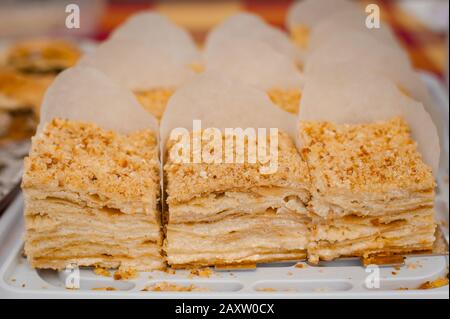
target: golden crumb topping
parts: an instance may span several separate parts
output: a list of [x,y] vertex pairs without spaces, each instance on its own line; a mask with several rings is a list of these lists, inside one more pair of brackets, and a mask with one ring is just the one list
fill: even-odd
[[299,110],[300,102],[301,98],[301,94],[300,90],[296,89],[273,89],[266,92],[273,103],[282,109],[288,112],[293,114],[297,114]]
[[174,91],[173,89],[165,88],[155,89],[135,92],[136,97],[141,105],[150,113],[154,116],[159,120],[162,118],[168,102]]
[[[301,158],[291,138],[285,132],[278,132],[278,144],[276,158],[274,155],[274,162],[276,162],[276,170],[269,174],[263,174],[260,167],[267,167],[268,163],[261,163],[261,161],[249,162],[245,155],[243,163],[228,163],[224,160],[221,164],[213,163],[177,163],[172,160],[170,156],[171,149],[175,144],[174,140],[169,140],[167,144],[167,161],[164,167],[168,197],[166,202],[171,203],[190,201],[192,198],[215,192],[220,192],[240,190],[246,190],[253,187],[288,187],[305,189],[309,187],[309,176],[306,163]],[[208,145],[207,141],[202,140],[202,150]],[[225,134],[222,134],[223,145],[225,145]],[[246,155],[248,151],[247,140],[245,142]],[[192,142],[192,132],[191,134],[191,144]],[[236,151],[233,155],[235,159]]]
[[102,199],[111,199],[125,203],[138,203],[143,206],[155,203],[160,191],[159,179],[160,167],[158,157],[157,141],[154,133],[150,131],[141,131],[127,135],[120,135],[110,131],[104,130],[93,124],[60,119],[56,119],[48,123],[42,133],[34,137],[32,141],[32,148],[29,155],[25,160],[25,166],[22,188],[37,188],[41,190],[57,190],[69,191],[98,197]]
[[409,127],[402,118],[394,118],[388,121],[365,124],[349,125],[345,124],[337,125],[327,122],[301,122],[300,135],[303,145],[301,153],[308,163],[314,188],[319,192],[324,193],[360,192],[381,193],[400,191],[428,191],[436,187],[431,168],[424,163],[420,154],[417,150],[416,143],[411,139]]

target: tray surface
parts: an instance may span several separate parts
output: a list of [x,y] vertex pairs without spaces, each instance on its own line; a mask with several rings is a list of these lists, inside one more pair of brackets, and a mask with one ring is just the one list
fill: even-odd
[[[448,281],[448,256],[427,256],[407,257],[404,265],[400,267],[363,268],[358,260],[341,260],[323,263],[319,266],[311,266],[303,262],[259,265],[255,270],[243,270],[201,271],[179,270],[167,272],[156,271],[149,273],[139,273],[136,278],[125,280],[114,280],[114,272],[110,271],[110,277],[95,274],[93,269],[87,268],[71,271],[38,271],[31,269],[22,254],[23,244],[23,200],[20,194],[0,218],[0,297],[7,298],[180,298],[365,298],[449,298],[448,284],[435,289],[420,289],[437,280]],[[448,123],[445,123],[445,128],[442,132],[444,164],[439,175],[436,202],[437,219],[448,243],[449,204],[448,199]],[[444,118],[448,118],[448,98],[438,81],[429,75],[421,75],[428,86],[432,97]],[[80,289],[67,289],[65,284],[72,283],[73,277],[79,279]],[[153,291],[155,290],[179,290],[177,291]]]

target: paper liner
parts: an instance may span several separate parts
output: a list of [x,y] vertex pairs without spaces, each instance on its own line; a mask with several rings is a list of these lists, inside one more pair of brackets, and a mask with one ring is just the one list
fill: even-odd
[[192,130],[193,120],[202,120],[202,129],[210,127],[222,130],[226,128],[278,128],[284,131],[294,139],[296,138],[296,124],[297,120],[295,116],[280,109],[273,105],[265,93],[255,88],[238,83],[215,72],[205,72],[177,90],[171,98],[169,102],[160,124],[161,140],[164,147],[172,129],[181,128]]
[[295,63],[286,56],[276,51],[266,43],[257,39],[253,39],[237,37],[230,39],[225,39],[221,42],[215,42],[210,45],[205,52],[204,59],[206,70],[215,71],[220,73],[228,77],[263,90],[268,90],[274,88],[287,88],[285,89],[300,88],[302,85],[302,77]]
[[40,120],[38,131],[42,130],[45,124],[57,117],[72,120],[90,122],[95,123],[104,129],[115,131],[122,134],[131,132],[142,129],[150,129],[158,133],[158,124],[156,119],[141,107],[131,92],[119,85],[97,70],[78,66],[66,70],[59,74],[47,91],[45,95],[41,109]]
[[291,6],[288,11],[286,21],[286,27],[291,30],[293,28],[300,25],[307,27],[311,29],[323,19],[341,10],[352,10],[357,11],[358,9],[362,11],[362,8],[360,8],[352,2],[347,0],[301,0],[303,1],[298,1]]
[[424,162],[432,168],[435,175],[438,174],[440,150],[439,137],[435,126],[430,116],[424,108],[422,104],[404,95],[392,81],[371,72],[355,73],[352,69],[324,72],[308,76],[302,95],[301,105],[299,116],[299,121],[328,121],[336,123],[346,123],[351,124],[372,122],[386,120],[399,115],[404,118],[410,126],[412,137],[418,144],[418,150],[422,154]]
[[132,90],[144,90],[155,88],[175,87],[181,84],[195,74],[194,72],[185,61],[181,59],[176,49],[169,46],[162,46],[152,45],[146,42],[140,42],[133,39],[113,39],[103,43],[92,52],[86,55],[79,61],[78,65],[82,66],[95,68],[107,75],[112,79]]
[[364,33],[355,31],[340,33],[334,37],[329,39],[310,54],[304,68],[305,79],[310,75],[326,72],[330,74],[348,69],[354,72],[360,72],[376,74],[383,76],[391,80],[413,98],[422,103],[430,110],[430,98],[426,86],[412,68],[407,53],[394,47],[380,42]]
[[280,53],[288,57],[293,61],[297,62],[301,62],[302,56],[298,48],[290,40],[288,36],[284,32],[269,25],[256,15],[245,13],[241,13],[231,16],[222,23],[209,32],[205,45],[205,50],[208,51],[212,48],[219,46],[224,40],[236,38],[237,37],[251,39],[256,39],[264,42]]
[[367,16],[363,10],[345,9],[337,12],[323,19],[318,23],[314,27],[311,31],[308,44],[308,50],[313,51],[322,44],[336,37],[351,37],[352,31],[357,31],[365,34],[375,39],[379,42],[397,49],[401,50],[399,43],[389,26],[388,26],[382,22],[380,24],[380,28],[375,28],[371,29],[367,28],[366,23]]
[[163,48],[172,54],[178,55],[177,60],[182,61],[186,64],[199,62],[199,52],[194,41],[191,36],[187,31],[171,22],[168,18],[153,12],[142,12],[132,16],[120,26],[110,35],[109,39],[120,40],[134,40],[142,43],[146,43],[159,48]]

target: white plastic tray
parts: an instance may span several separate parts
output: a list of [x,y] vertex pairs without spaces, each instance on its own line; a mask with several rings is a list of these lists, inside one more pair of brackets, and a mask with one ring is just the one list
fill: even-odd
[[[0,219],[0,298],[178,298],[213,298],[217,299],[236,298],[449,298],[449,286],[427,290],[405,290],[401,288],[416,288],[425,282],[444,277],[448,274],[448,257],[408,257],[405,265],[399,269],[391,267],[380,267],[380,288],[367,288],[365,283],[370,274],[362,267],[357,260],[337,261],[315,267],[304,264],[303,268],[295,267],[295,263],[260,265],[256,270],[238,271],[215,271],[207,278],[193,276],[187,271],[178,270],[173,274],[157,271],[149,273],[140,273],[138,278],[126,281],[116,281],[111,277],[105,277],[94,274],[91,269],[81,269],[80,274],[80,290],[65,289],[66,272],[38,271],[31,269],[22,254],[23,244],[23,200],[21,195],[17,198]],[[436,201],[437,218],[444,225],[443,230],[448,241],[449,204],[448,199],[448,124],[444,130],[445,160],[438,179],[439,189]],[[433,98],[443,116],[448,119],[448,97],[437,80],[427,74],[422,77],[429,87]],[[161,282],[165,282],[182,286],[193,285],[199,288],[206,288],[208,291],[176,292],[161,292],[141,291],[146,287]],[[99,291],[92,288],[114,287],[116,291]]]

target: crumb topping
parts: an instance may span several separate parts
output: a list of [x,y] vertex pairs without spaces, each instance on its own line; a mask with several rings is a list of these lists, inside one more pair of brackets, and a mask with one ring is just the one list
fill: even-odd
[[[278,145],[277,169],[275,173],[271,174],[261,174],[260,168],[265,165],[257,161],[256,163],[248,163],[246,155],[244,163],[224,163],[218,164],[196,163],[176,163],[171,160],[169,155],[166,156],[168,159],[164,167],[168,197],[166,202],[171,203],[188,201],[195,197],[198,197],[213,192],[220,192],[244,189],[246,190],[253,187],[288,187],[309,188],[309,176],[306,163],[301,158],[294,144],[288,135],[283,132],[279,132]],[[167,146],[167,155],[176,142],[169,139]],[[207,145],[207,141],[202,141],[202,149]],[[226,136],[222,134],[223,142]]]
[[157,142],[155,134],[149,130],[141,131],[127,135],[120,135],[113,132],[104,130],[93,124],[59,119],[55,119],[45,127],[42,133],[33,138],[30,154],[25,160],[25,167],[22,185],[23,188],[35,188],[56,190],[61,189],[108,198],[112,198],[125,202],[155,203],[155,196],[159,196],[160,187],[159,182],[159,166]]
[[388,121],[366,124],[349,125],[345,124],[337,125],[327,122],[301,122],[300,135],[303,146],[300,152],[307,162],[311,173],[312,182],[317,191],[323,193],[333,193],[343,191],[381,193],[399,190],[406,191],[428,191],[436,187],[431,168],[424,163],[415,143],[411,138],[409,127],[402,118],[394,118]]

